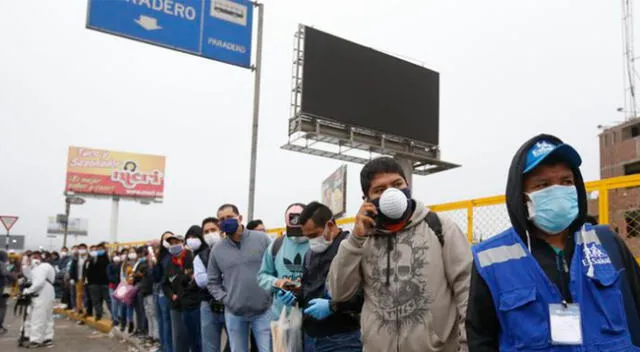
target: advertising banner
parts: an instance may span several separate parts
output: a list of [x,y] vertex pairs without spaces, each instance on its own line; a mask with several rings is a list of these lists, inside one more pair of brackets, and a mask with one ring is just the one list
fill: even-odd
[[322,183],[322,203],[328,206],[333,213],[335,218],[342,217],[346,212],[346,179],[347,165],[345,164],[335,171],[326,179]]
[[[88,235],[88,219],[80,218],[69,218],[68,231],[68,235],[84,236]],[[54,235],[59,235],[64,234],[64,225],[58,222],[56,216],[50,216],[48,219],[47,234]]]
[[128,153],[80,147],[70,147],[68,155],[66,185],[66,190],[79,194],[96,195],[109,195],[134,198],[163,198],[165,166],[165,156]]

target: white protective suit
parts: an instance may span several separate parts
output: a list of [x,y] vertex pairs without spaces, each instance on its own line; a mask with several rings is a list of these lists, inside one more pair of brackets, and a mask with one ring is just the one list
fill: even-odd
[[38,295],[32,298],[31,309],[28,318],[28,324],[24,325],[29,328],[25,330],[25,336],[29,337],[31,343],[42,343],[46,340],[53,340],[53,323],[53,309],[55,298],[54,288],[52,284],[55,279],[55,271],[52,265],[48,263],[42,263],[32,268],[31,273],[31,279],[32,285],[23,292],[26,294],[33,294]]

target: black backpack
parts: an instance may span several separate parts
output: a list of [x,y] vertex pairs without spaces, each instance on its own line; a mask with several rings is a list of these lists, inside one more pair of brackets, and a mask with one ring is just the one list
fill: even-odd
[[442,224],[437,214],[434,212],[429,211],[425,217],[425,221],[427,224],[435,234],[438,239],[439,243],[440,241],[441,246],[444,246],[444,240]]

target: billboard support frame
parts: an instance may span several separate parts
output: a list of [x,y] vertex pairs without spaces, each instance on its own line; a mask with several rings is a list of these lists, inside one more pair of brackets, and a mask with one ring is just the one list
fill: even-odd
[[[290,113],[288,132],[289,138],[287,144],[282,145],[281,149],[293,151],[345,161],[363,164],[374,158],[374,154],[390,156],[400,161],[409,180],[413,174],[426,175],[459,167],[460,165],[447,162],[441,160],[439,146],[409,138],[392,135],[362,127],[351,126],[334,121],[326,117],[309,115],[302,111],[302,95],[304,88],[303,74],[305,26],[300,23],[294,37],[294,43]],[[337,150],[330,150],[312,146],[321,143],[337,146]],[[368,153],[368,157],[359,156],[349,152],[357,151]]]

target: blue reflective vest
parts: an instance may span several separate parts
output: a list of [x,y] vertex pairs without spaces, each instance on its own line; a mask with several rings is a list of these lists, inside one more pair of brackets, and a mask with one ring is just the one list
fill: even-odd
[[531,254],[515,230],[510,229],[472,248],[475,267],[490,289],[500,326],[499,342],[501,351],[639,351],[632,345],[626,319],[619,280],[621,273],[615,270],[594,229],[588,224],[575,234],[575,250],[571,262],[569,287],[573,302],[580,305],[583,344],[579,346],[564,346],[552,344],[549,319],[549,304],[557,304],[563,301],[560,289],[550,281],[539,264]]

